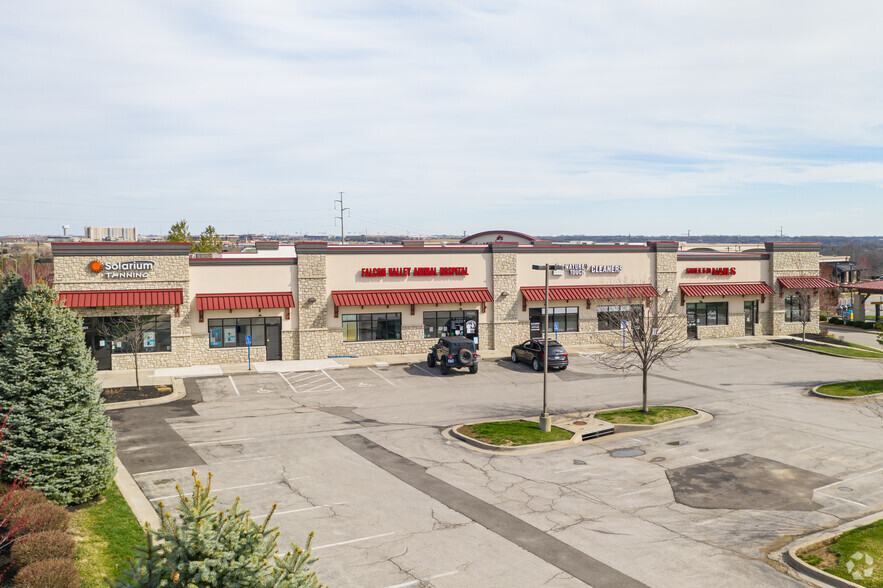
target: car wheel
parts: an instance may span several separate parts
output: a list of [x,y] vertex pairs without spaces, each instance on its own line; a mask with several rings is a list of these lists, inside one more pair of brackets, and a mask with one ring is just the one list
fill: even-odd
[[518,363],[518,359],[517,354],[515,351],[512,351],[511,356],[511,361],[514,363]]
[[449,373],[450,369],[446,362],[442,361],[441,363],[440,361],[440,370],[442,375],[446,375]]
[[567,368],[567,366],[561,366],[560,369],[562,371],[566,370]]
[[541,366],[539,361],[537,360],[539,359],[534,358],[532,363],[532,367],[534,371],[539,371],[541,370]]
[[460,350],[457,356],[458,362],[462,365],[467,365],[472,362],[473,358],[473,354],[469,349],[465,349],[465,348]]
[[428,355],[427,359],[427,363],[430,368],[434,368],[436,364],[436,359],[435,355],[432,353]]
[[476,364],[472,364],[474,365],[470,366],[469,371],[472,375],[473,374],[477,373],[478,369],[478,365]]

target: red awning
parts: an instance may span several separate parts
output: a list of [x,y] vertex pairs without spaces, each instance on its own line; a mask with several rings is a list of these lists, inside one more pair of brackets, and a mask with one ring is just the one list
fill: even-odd
[[[596,285],[574,286],[549,286],[549,300],[577,300],[647,298],[658,297],[659,295],[655,288],[649,284],[628,284],[624,285]],[[545,299],[545,288],[541,286],[535,287],[522,287],[521,292],[525,301],[541,301]]]
[[780,277],[778,280],[781,286],[786,289],[818,289],[837,288],[839,285],[817,276],[799,276],[797,277]]
[[746,283],[707,283],[681,284],[679,285],[683,295],[692,297],[715,296],[734,296],[774,294],[772,288],[766,282],[748,282]]
[[198,311],[211,310],[256,309],[287,308],[293,308],[295,304],[291,292],[267,292],[263,293],[235,293],[213,294],[196,294],[196,307]]
[[452,288],[446,289],[381,290],[359,291],[332,291],[333,303],[335,307],[419,304],[433,304],[475,302],[492,302],[493,298],[487,288]]
[[70,308],[88,308],[134,306],[167,306],[183,304],[183,292],[181,288],[175,289],[110,290],[70,291],[59,291],[59,300]]
[[872,280],[859,282],[838,284],[841,289],[855,289],[867,293],[883,293],[883,279],[878,280]]

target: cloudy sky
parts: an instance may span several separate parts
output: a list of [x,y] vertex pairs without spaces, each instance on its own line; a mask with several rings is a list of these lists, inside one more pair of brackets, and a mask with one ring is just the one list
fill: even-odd
[[0,0],[0,234],[60,234],[60,226],[137,226],[140,233],[165,233],[172,222],[185,217],[196,233],[209,223],[222,232],[336,234],[334,200],[344,191],[346,233],[458,233],[505,228],[535,234],[585,233],[594,234],[776,234],[880,234],[883,176],[883,3],[814,1],[492,2],[488,1],[384,2],[371,1],[272,2]]

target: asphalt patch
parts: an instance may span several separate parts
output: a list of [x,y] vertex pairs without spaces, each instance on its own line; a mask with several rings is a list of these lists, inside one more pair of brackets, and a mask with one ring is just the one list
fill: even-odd
[[742,454],[705,463],[668,470],[667,476],[677,502],[694,508],[715,509],[738,509],[804,511],[817,510],[821,505],[812,500],[813,489],[835,483],[836,479],[776,461],[747,454]]

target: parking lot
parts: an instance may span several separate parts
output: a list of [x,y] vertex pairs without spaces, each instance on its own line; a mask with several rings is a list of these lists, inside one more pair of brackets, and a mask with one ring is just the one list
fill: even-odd
[[[507,360],[485,361],[475,376],[463,370],[443,377],[425,365],[227,376],[186,380],[187,398],[172,404],[112,411],[121,459],[153,504],[176,505],[176,485],[191,489],[190,469],[214,474],[213,488],[221,505],[229,505],[238,495],[257,518],[278,504],[273,522],[281,528],[281,547],[315,532],[313,548],[321,581],[331,586],[708,586],[788,586],[801,584],[769,563],[765,552],[797,536],[883,509],[883,423],[851,403],[808,397],[809,386],[834,380],[883,377],[882,363],[822,356],[774,346],[750,348],[699,347],[681,361],[677,371],[660,370],[650,380],[650,402],[692,406],[715,416],[708,423],[627,437],[607,438],[558,451],[520,455],[491,455],[475,451],[443,436],[442,430],[454,424],[538,414],[542,398],[542,375]],[[569,370],[549,375],[550,412],[559,413],[638,404],[641,377],[610,373],[587,356],[572,356]],[[611,450],[634,448],[633,457],[613,457]]]

